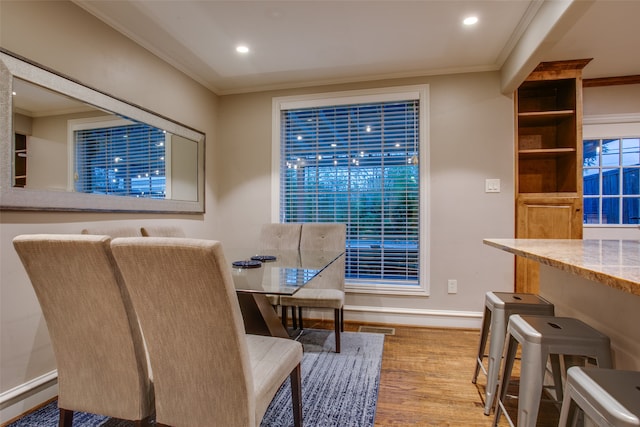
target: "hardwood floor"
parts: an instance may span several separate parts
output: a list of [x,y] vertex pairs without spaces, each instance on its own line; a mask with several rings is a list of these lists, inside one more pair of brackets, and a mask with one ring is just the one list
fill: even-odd
[[[485,376],[481,373],[476,384],[471,384],[480,330],[427,328],[392,325],[379,325],[395,328],[395,335],[387,335],[385,339],[378,400],[375,427],[394,426],[442,426],[491,427],[494,417],[483,415]],[[538,427],[557,426],[559,411],[552,404],[543,404]],[[306,327],[317,327],[332,328],[332,322],[307,322]],[[345,331],[357,331],[361,324],[345,322]],[[516,399],[510,401],[509,412],[515,418]],[[502,416],[499,426],[509,426],[508,421]]]

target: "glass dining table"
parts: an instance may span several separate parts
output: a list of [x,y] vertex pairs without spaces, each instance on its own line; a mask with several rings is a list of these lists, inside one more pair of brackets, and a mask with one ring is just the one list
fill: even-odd
[[225,248],[225,255],[228,261],[232,266],[232,275],[243,317],[246,333],[290,338],[290,333],[280,320],[268,296],[292,295],[307,284],[323,270],[340,257],[344,255],[344,251],[276,250],[265,250],[257,251],[249,249]]

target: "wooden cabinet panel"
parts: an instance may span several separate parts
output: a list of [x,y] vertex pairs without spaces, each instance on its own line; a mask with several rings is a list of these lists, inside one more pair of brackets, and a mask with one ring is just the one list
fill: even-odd
[[[531,197],[525,196],[518,199],[516,209],[516,234],[518,238],[545,239],[582,239],[582,197]],[[539,263],[516,256],[516,281],[515,288],[516,292],[538,293],[539,287]]]

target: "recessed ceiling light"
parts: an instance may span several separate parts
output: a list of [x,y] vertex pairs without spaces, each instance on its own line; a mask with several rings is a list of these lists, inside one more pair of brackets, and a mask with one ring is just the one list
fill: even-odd
[[478,18],[475,16],[469,16],[463,20],[463,24],[468,26],[476,24],[478,22]]
[[239,53],[243,53],[244,54],[249,52],[249,50],[248,46],[244,45],[240,45],[236,47],[236,51]]

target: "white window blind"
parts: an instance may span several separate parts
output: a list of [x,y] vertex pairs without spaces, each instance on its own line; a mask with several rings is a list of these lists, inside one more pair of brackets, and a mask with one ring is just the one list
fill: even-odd
[[165,133],[161,130],[145,124],[128,122],[128,124],[87,126],[74,130],[75,162],[74,186],[76,192],[127,196],[164,199],[166,194],[165,143]]
[[418,286],[420,271],[420,221],[420,110],[419,98],[303,108],[282,109],[280,120],[280,222],[338,222],[347,224],[346,280],[350,283],[377,283]]

